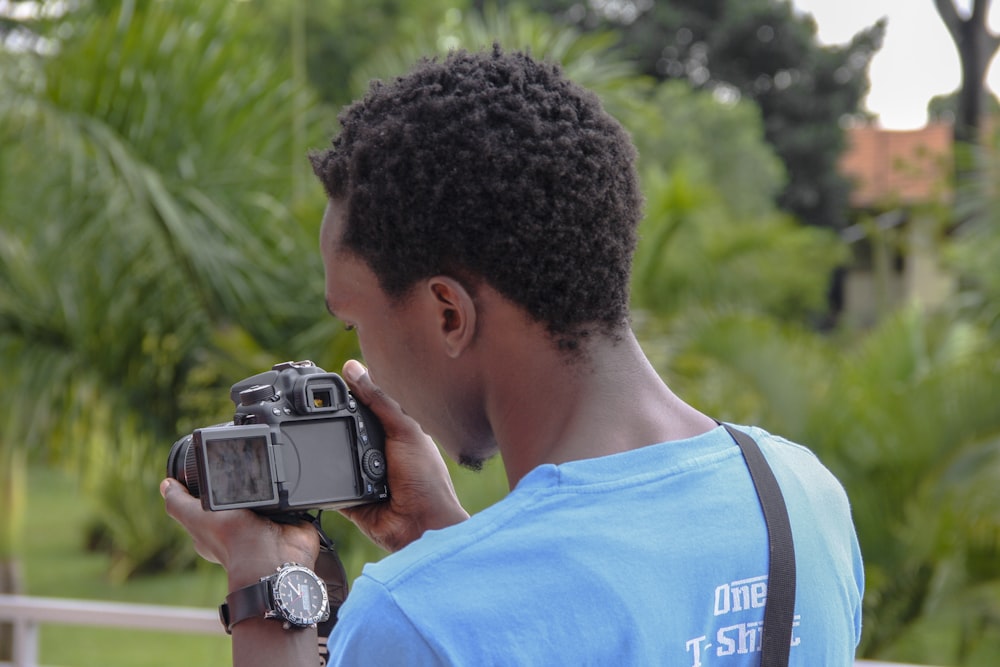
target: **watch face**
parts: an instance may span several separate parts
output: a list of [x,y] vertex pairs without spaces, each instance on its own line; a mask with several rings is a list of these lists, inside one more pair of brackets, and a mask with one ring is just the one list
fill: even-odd
[[291,566],[281,569],[274,586],[276,605],[284,618],[291,624],[299,626],[308,626],[326,620],[329,610],[326,587],[319,578],[304,566]]

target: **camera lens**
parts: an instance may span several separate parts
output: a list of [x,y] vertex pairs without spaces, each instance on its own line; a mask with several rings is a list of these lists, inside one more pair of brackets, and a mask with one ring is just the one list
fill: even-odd
[[172,446],[168,456],[167,467],[167,475],[183,483],[193,497],[200,497],[200,484],[195,457],[195,453],[192,446],[193,442],[193,434],[188,434],[175,442]]

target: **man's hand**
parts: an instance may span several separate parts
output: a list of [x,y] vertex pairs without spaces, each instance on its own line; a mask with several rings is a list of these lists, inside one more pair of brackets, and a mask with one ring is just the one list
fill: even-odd
[[363,505],[340,510],[376,544],[389,551],[397,551],[418,538],[428,529],[438,529],[464,521],[469,516],[459,502],[446,466],[436,446],[415,421],[404,413],[396,402],[375,385],[363,365],[351,359],[343,366],[343,374],[353,394],[379,418],[384,429],[390,499],[386,502]]
[[165,479],[159,487],[164,498],[167,513],[181,524],[192,537],[196,551],[205,559],[222,565],[229,575],[230,590],[255,582],[261,577],[271,573],[283,563],[294,562],[313,568],[318,554],[319,546],[318,534],[313,525],[306,523],[292,525],[274,522],[245,509],[212,512],[203,510],[200,501],[189,494],[186,488],[178,480]]
[[[257,582],[261,577],[274,573],[282,563],[293,562],[314,568],[319,549],[318,533],[312,524],[279,524],[245,509],[212,512],[203,510],[199,500],[191,496],[179,480],[165,479],[160,486],[168,514],[184,526],[193,539],[197,552],[207,560],[221,564],[227,571],[230,592]],[[281,624],[262,616],[238,622],[232,629],[232,663],[235,667],[312,666],[318,664],[316,629],[288,631]]]

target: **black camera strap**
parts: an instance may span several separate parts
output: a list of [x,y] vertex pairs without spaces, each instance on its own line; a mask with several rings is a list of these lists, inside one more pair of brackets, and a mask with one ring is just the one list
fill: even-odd
[[769,543],[769,560],[768,583],[762,634],[761,667],[787,667],[789,659],[794,613],[796,582],[796,568],[793,538],[786,506],[782,493],[773,472],[754,439],[744,432],[726,425],[722,424],[740,448],[747,465],[764,514]]
[[320,550],[315,565],[315,573],[326,583],[330,608],[330,614],[328,620],[317,625],[318,645],[321,666],[328,664],[329,660],[327,641],[337,622],[337,616],[339,609],[346,599],[348,592],[347,574],[333,542],[323,529],[321,521],[322,511],[319,511],[315,517],[309,516],[319,535],[320,541]]
[[347,576],[342,562],[334,549],[321,549],[315,565],[315,572],[326,584],[330,606],[330,615],[327,621],[322,622],[317,625],[319,657],[321,666],[329,663],[329,655],[327,642],[337,622],[337,616],[339,609],[346,599],[348,591]]

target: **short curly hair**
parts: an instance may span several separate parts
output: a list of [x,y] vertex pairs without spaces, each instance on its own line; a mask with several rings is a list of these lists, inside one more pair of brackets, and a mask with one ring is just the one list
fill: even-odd
[[388,296],[402,299],[418,280],[442,273],[464,280],[473,288],[483,280],[546,327],[561,349],[574,350],[593,332],[617,336],[628,323],[629,280],[642,202],[635,165],[636,151],[626,130],[602,108],[597,96],[568,80],[557,65],[540,62],[521,52],[506,53],[497,45],[483,52],[455,51],[442,60],[426,59],[390,85],[375,81],[365,97],[344,109],[339,117],[342,129],[330,149],[309,156],[331,200],[347,204],[343,245],[369,264]]

